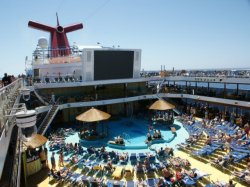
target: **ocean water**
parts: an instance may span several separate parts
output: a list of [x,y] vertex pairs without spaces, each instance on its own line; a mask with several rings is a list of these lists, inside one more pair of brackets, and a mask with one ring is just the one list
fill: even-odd
[[[224,89],[224,84],[222,83],[211,83],[210,82],[209,87],[212,88]],[[244,84],[239,84],[239,90],[250,90],[250,85]],[[236,84],[226,84],[226,88],[229,89],[233,89],[233,90],[237,88]],[[197,87],[207,87],[209,83],[199,82],[197,83]],[[185,86],[186,84],[186,82],[182,81],[178,81],[180,82],[175,82],[176,85]],[[187,85],[189,86],[195,87],[195,82],[189,82],[191,83]],[[173,84],[172,80],[171,82],[170,80],[170,84]]]

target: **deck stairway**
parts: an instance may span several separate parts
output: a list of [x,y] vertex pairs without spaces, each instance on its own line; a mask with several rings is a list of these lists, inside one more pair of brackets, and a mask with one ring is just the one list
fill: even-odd
[[59,105],[52,105],[50,109],[42,122],[38,129],[38,134],[44,135],[46,131],[50,125],[57,113],[59,109]]

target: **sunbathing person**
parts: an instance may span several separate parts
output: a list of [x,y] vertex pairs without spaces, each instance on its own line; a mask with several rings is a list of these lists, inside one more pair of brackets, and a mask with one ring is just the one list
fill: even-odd
[[58,180],[59,180],[66,177],[68,174],[69,170],[67,169],[59,170],[55,172],[52,168],[50,171],[52,176],[54,176],[52,177]]
[[70,169],[62,169],[64,170],[59,170],[57,173],[57,174],[59,177],[65,179],[63,178],[67,177],[69,170]]
[[162,138],[161,132],[159,128],[158,133],[158,137],[159,139]]
[[75,155],[74,155],[71,160],[72,163],[75,164],[78,162],[78,157]]
[[168,155],[169,156],[174,156],[174,154],[173,150],[174,152],[173,148],[169,148],[167,147],[166,146],[165,151]]
[[144,142],[149,143],[152,141],[152,137],[150,133],[147,133],[147,140]]
[[158,139],[158,134],[155,128],[154,131],[153,137],[154,139]]
[[232,174],[240,178],[242,178],[246,175],[249,175],[250,173],[250,162],[248,162],[247,165],[247,169],[245,170],[240,171],[236,171]]
[[157,151],[158,155],[160,156],[164,156],[165,154],[165,149],[164,151],[163,147],[161,147],[160,150]]
[[95,148],[91,146],[87,148],[87,152],[90,154],[92,154],[96,152]]
[[146,169],[150,169],[150,163],[148,158],[146,157],[144,161],[144,165]]
[[164,175],[165,180],[170,181],[173,176],[173,174],[169,171],[167,167],[166,167],[162,169],[163,177]]
[[157,184],[157,187],[165,187],[166,185],[165,186],[163,178],[159,178],[159,180]]
[[222,166],[224,166],[225,162],[225,161],[221,156],[219,157],[213,161],[215,164]]
[[119,160],[126,161],[128,158],[128,153],[122,153],[124,154],[120,155]]
[[185,186],[184,182],[182,181],[183,177],[183,172],[182,174],[181,169],[177,169],[176,172],[176,178],[175,176],[176,180],[177,181],[173,182],[172,186]]
[[232,180],[229,180],[229,183],[226,184],[225,187],[235,187],[235,183],[234,185]]
[[115,138],[115,143],[118,144],[124,144],[124,141],[122,137],[121,136],[117,136],[119,137]]
[[234,162],[234,157],[231,155],[229,155],[229,159],[225,161],[224,166],[226,166],[230,164],[233,164]]
[[206,144],[211,146],[212,142],[212,138],[209,136],[207,136],[207,139],[205,143]]
[[93,128],[90,133],[90,136],[98,136],[98,134]]
[[113,166],[111,161],[109,161],[105,167],[104,165],[104,169],[108,172],[113,172],[114,170]]
[[57,172],[55,173],[54,169],[51,168],[50,170],[50,174],[53,178],[58,179],[59,179],[59,175],[58,177]]
[[193,135],[191,135],[187,140],[186,138],[186,142],[193,144],[193,143],[197,142],[198,139]]
[[249,134],[250,130],[249,123],[246,123],[244,126],[244,130],[247,138],[249,138]]
[[197,177],[197,173],[191,170],[192,171],[189,171],[185,170],[184,173],[186,174],[191,178],[196,178]]
[[101,154],[102,153],[106,152],[105,146],[102,146],[100,150]]
[[139,172],[144,172],[144,168],[142,164],[142,162],[138,162],[136,167],[136,171]]

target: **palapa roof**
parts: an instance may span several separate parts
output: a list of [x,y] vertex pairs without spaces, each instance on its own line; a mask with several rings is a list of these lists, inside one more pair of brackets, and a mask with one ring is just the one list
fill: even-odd
[[162,99],[160,99],[156,101],[149,107],[149,109],[154,110],[167,110],[174,109],[175,107],[175,106]]
[[92,107],[92,108],[81,114],[76,117],[77,120],[85,122],[93,122],[105,120],[110,118],[111,116],[111,115],[107,113]]
[[30,138],[27,142],[23,142],[27,148],[28,147],[33,148],[33,149],[39,147],[43,145],[47,142],[48,139],[45,137],[39,134],[36,134]]

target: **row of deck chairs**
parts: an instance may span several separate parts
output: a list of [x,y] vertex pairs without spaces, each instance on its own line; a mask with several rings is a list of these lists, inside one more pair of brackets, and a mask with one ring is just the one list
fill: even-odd
[[81,82],[82,80],[82,78],[81,77],[77,78],[69,76],[65,76],[67,77],[55,77],[53,78],[45,77],[44,80],[39,79],[41,78],[34,79],[34,83],[60,83],[75,82]]
[[[108,179],[105,181],[101,178],[89,176],[82,174],[70,172],[68,172],[68,174],[64,177],[59,179],[59,178],[52,176],[57,182],[69,183],[73,185],[74,186],[80,185],[89,186],[97,186],[118,187],[135,187],[139,185],[151,187],[156,187],[159,180],[159,178],[149,178],[145,180],[141,181],[137,181],[131,180],[127,181],[123,181]],[[187,186],[191,186],[196,185],[197,181],[203,177],[210,175],[196,169],[192,169],[198,175],[194,178],[192,178],[187,175],[185,175],[181,182],[185,184]],[[164,184],[164,185],[169,186],[173,184],[171,181],[167,181],[163,178]],[[50,173],[49,176],[51,177]]]
[[190,153],[194,156],[206,156],[210,155],[216,151],[216,150],[221,149],[222,149],[223,145],[221,144],[212,144],[211,146],[209,145],[205,146],[202,148],[196,151],[192,151],[194,152]]

